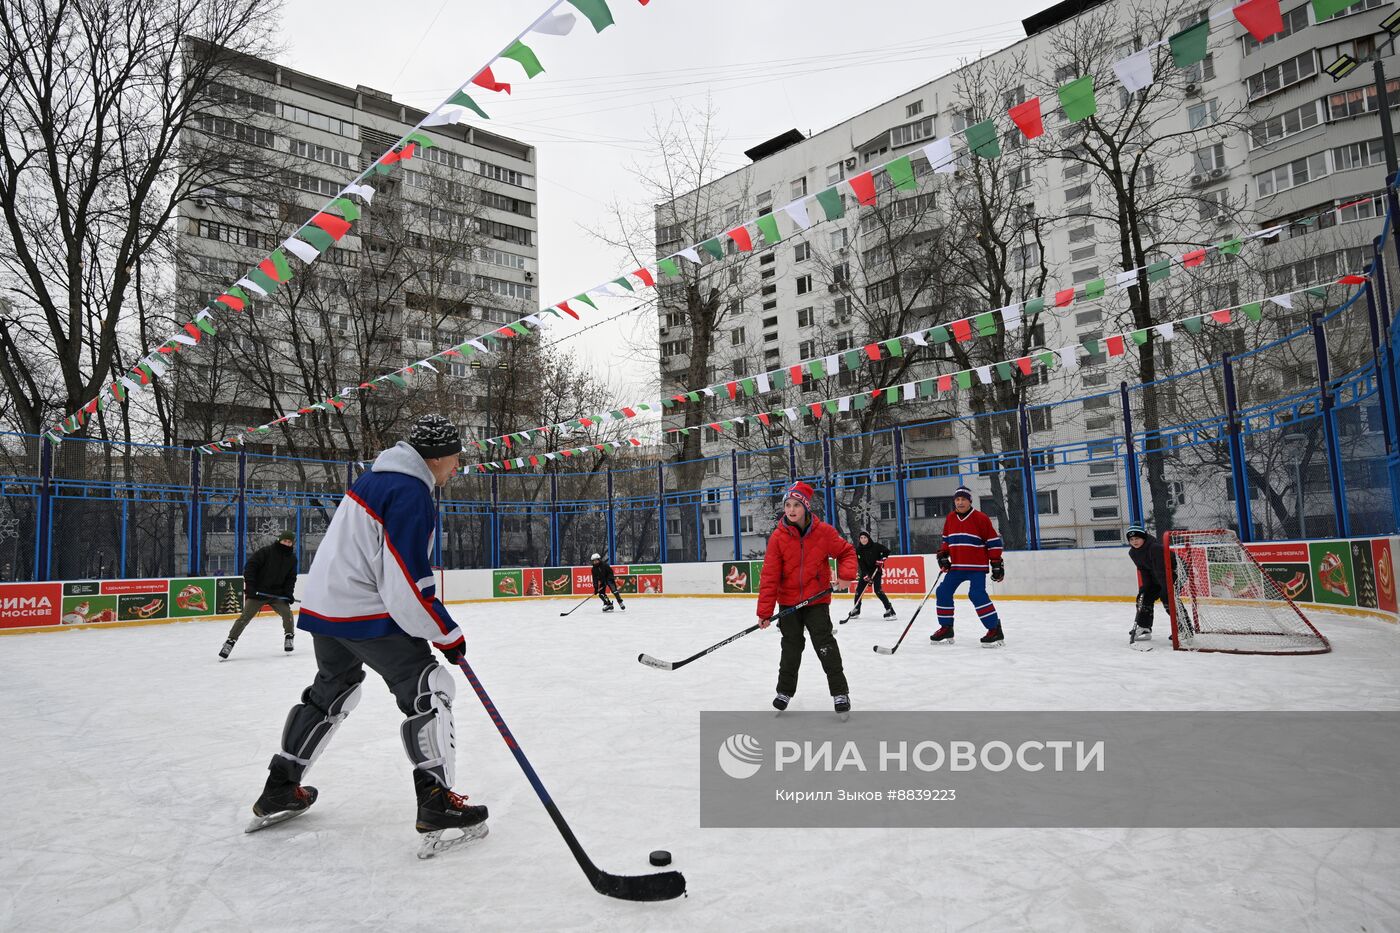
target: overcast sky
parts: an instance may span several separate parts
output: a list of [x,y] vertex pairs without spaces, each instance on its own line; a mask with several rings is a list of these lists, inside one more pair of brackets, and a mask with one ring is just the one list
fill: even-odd
[[[746,164],[743,150],[795,126],[804,133],[823,129],[951,70],[962,61],[1006,47],[1023,37],[1020,19],[1051,5],[1051,0],[1005,0],[966,4],[937,0],[654,0],[644,8],[635,0],[608,0],[617,24],[596,35],[583,17],[567,37],[534,36],[530,41],[546,71],[531,82],[513,61],[497,65],[496,78],[514,84],[512,96],[481,91],[473,96],[492,117],[489,127],[538,147],[541,301],[555,302],[624,272],[625,258],[585,232],[600,225],[614,199],[632,208],[649,200],[628,167],[649,161],[645,128],[680,105],[703,106],[707,96],[714,102],[729,169]],[[436,106],[547,8],[549,0],[397,0],[388,4],[363,0],[287,0],[284,16],[285,65],[346,85],[366,84],[423,109]],[[575,350],[627,400],[638,399],[657,374],[624,358],[620,335],[640,324],[626,302],[612,300],[591,318],[618,317],[559,344]],[[552,327],[550,341],[582,328],[583,323]]]

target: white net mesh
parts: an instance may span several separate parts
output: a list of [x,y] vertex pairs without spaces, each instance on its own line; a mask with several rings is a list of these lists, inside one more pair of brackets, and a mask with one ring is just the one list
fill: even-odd
[[1230,530],[1189,530],[1168,532],[1166,544],[1171,577],[1173,634],[1175,647],[1185,650],[1273,654],[1305,654],[1329,652],[1330,646],[1275,581],[1267,575]]

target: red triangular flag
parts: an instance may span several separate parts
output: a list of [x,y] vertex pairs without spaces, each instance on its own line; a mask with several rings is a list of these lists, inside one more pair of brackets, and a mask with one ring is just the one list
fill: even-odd
[[1054,297],[1054,306],[1061,308],[1069,306],[1073,301],[1075,294],[1074,288],[1069,288],[1057,292]]
[[504,446],[508,449],[512,449],[512,440],[509,435],[505,435],[502,439],[504,443]]
[[586,428],[593,426],[594,422],[590,418],[584,417],[579,419],[582,426]]
[[1025,375],[1030,375],[1032,366],[1030,356],[1025,356],[1027,357],[1018,358],[1015,362],[1021,372]]
[[502,91],[508,94],[511,94],[511,84],[498,82],[495,78],[490,67],[488,66],[472,79],[472,83],[491,91]]
[[1232,319],[1232,314],[1230,309],[1222,309],[1211,312],[1212,319],[1218,323],[1225,324],[1230,324]]
[[1039,97],[1035,97],[1009,109],[1008,115],[1026,138],[1033,139],[1043,134],[1044,129]]
[[1106,341],[1108,353],[1110,357],[1115,357],[1123,355],[1125,351],[1125,344],[1123,335],[1115,335],[1107,338]]
[[198,343],[201,339],[202,333],[198,327],[193,322],[189,322],[183,325],[183,329]]
[[722,426],[717,422],[713,423],[709,423],[709,427],[717,432],[722,432],[723,430]]
[[1348,274],[1343,276],[1338,280],[1339,284],[1346,284],[1350,285],[1363,284],[1368,281],[1367,277],[1363,275],[1353,274]]
[[533,466],[538,466],[539,463],[537,455],[531,455],[528,462]]
[[736,400],[738,389],[738,383],[735,381],[726,382],[726,389],[731,400]]
[[1198,249],[1186,253],[1182,255],[1181,259],[1183,267],[1192,268],[1201,265],[1204,261],[1206,254],[1206,249]]
[[279,283],[283,281],[279,276],[276,269],[276,264],[269,258],[261,261],[258,265],[258,269],[263,272],[275,281]]
[[956,321],[952,322],[951,327],[953,335],[958,342],[966,342],[972,338],[970,321],[966,319]]
[[875,186],[872,174],[869,170],[847,180],[859,203],[864,206],[874,206],[877,200]]
[[557,304],[556,307],[562,310],[576,320],[579,320],[579,315],[573,311],[566,301]]
[[725,233],[736,245],[740,251],[751,251],[753,247],[751,237],[746,227],[740,226]]
[[814,418],[820,421],[824,408],[822,402],[813,402],[815,403],[810,403],[809,408]]
[[1282,31],[1284,26],[1280,8],[1280,0],[1246,0],[1232,8],[1237,21],[1248,30],[1255,40],[1261,42]]
[[649,271],[645,268],[640,268],[631,273],[643,282],[646,287],[651,287],[655,284],[654,279]]
[[939,392],[949,392],[952,388],[952,374],[946,374],[938,376],[937,388]]
[[791,381],[794,386],[799,386],[803,383],[804,372],[802,364],[791,366],[789,372]]
[[761,423],[765,425],[770,425],[770,419],[768,414],[760,412],[757,416]]
[[636,413],[634,409],[625,406],[620,409],[624,415],[628,418],[632,418],[636,417]]
[[323,213],[318,213],[311,218],[310,222],[331,236],[333,240],[338,241],[351,230],[351,224],[341,218],[334,215]]
[[864,349],[867,355],[871,361],[877,361],[882,358],[880,352],[879,345],[875,343],[872,343],[865,346]]
[[400,161],[408,161],[413,157],[416,151],[416,143],[410,142],[399,154]]

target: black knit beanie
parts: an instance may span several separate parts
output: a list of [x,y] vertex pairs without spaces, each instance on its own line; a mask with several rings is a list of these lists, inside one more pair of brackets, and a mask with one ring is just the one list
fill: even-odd
[[452,455],[460,452],[463,448],[458,430],[450,421],[438,414],[425,414],[415,421],[407,442],[425,459],[433,459]]

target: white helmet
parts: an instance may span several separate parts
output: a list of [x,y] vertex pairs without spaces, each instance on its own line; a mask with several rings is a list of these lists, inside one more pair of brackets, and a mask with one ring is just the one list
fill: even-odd
[[594,562],[601,560],[601,555],[595,552],[591,555],[590,560]]

